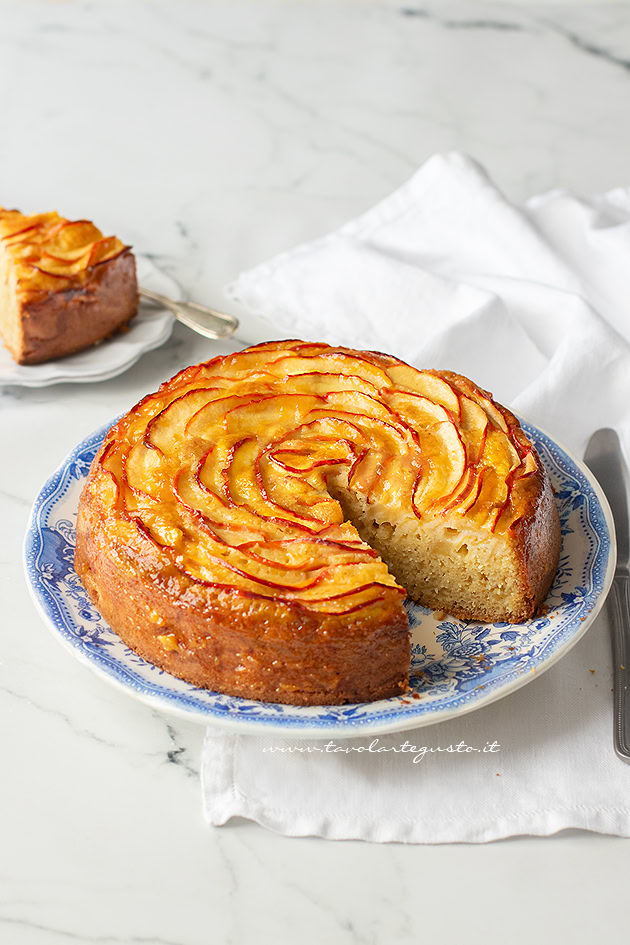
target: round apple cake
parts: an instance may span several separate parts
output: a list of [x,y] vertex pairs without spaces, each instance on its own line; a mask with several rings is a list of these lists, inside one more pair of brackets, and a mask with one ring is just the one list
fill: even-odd
[[138,403],[109,431],[92,465],[80,502],[75,566],[96,606],[128,646],[159,667],[196,685],[256,700],[304,705],[370,701],[403,693],[408,687],[410,647],[404,596],[464,619],[519,622],[532,617],[545,599],[558,563],[561,529],[545,467],[514,416],[468,379],[447,371],[418,370],[389,355],[298,341],[269,342],[187,368]]

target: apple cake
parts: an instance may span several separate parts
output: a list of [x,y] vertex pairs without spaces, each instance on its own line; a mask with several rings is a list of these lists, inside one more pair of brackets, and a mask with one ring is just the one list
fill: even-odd
[[80,500],[75,564],[93,602],[125,643],[151,662],[198,686],[264,701],[308,705],[371,701],[405,692],[408,685],[410,642],[404,596],[465,619],[519,622],[533,616],[546,596],[557,566],[560,542],[559,521],[546,471],[515,417],[467,378],[446,371],[418,370],[388,355],[296,341],[266,343],[187,368],[138,403],[109,431],[92,465]]
[[70,221],[53,212],[26,216],[17,211],[0,209],[0,335],[17,364],[31,365],[65,356],[89,347],[125,327],[136,313],[138,300],[135,260],[130,248],[115,237],[105,237],[93,223],[85,220]]

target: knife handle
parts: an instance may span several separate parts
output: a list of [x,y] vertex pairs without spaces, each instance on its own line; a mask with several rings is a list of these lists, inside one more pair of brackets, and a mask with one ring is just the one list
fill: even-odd
[[616,753],[623,761],[630,762],[630,592],[630,575],[617,575],[612,585],[610,599],[611,630],[613,641],[614,718],[614,740]]

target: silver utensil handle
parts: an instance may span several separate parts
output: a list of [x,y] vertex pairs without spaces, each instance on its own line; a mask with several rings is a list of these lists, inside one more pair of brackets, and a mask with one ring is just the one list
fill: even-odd
[[614,716],[615,720],[614,737],[615,751],[622,760],[630,763],[630,591],[630,575],[623,574],[616,576],[611,589],[610,600],[611,629],[613,642]]
[[140,287],[139,294],[141,298],[160,305],[171,311],[177,319],[188,327],[207,338],[214,339],[226,338],[234,334],[239,325],[238,319],[234,316],[199,304],[174,300],[153,291]]

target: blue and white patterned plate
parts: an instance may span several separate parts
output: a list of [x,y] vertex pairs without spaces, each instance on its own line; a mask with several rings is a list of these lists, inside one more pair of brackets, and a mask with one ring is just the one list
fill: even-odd
[[92,460],[109,426],[102,428],[80,443],[43,487],[33,507],[25,541],[26,574],[35,603],[48,626],[75,655],[101,675],[154,707],[195,720],[242,732],[272,732],[302,737],[344,736],[402,730],[441,721],[480,707],[513,691],[556,662],[582,636],[602,606],[612,580],[615,564],[614,524],[602,490],[586,468],[542,431],[526,423],[522,424],[536,446],[553,482],[561,518],[563,542],[559,568],[542,616],[519,625],[466,622],[449,617],[440,620],[433,612],[411,602],[406,603],[412,628],[412,689],[407,695],[365,704],[324,707],[296,707],[257,702],[199,689],[160,670],[131,651],[107,625],[91,603],[73,567],[78,499]]

